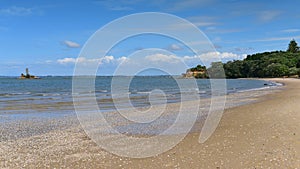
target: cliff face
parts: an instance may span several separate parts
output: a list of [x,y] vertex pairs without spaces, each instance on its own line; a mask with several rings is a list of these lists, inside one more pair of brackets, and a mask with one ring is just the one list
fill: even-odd
[[184,75],[183,73],[183,77],[186,78],[207,78],[207,74],[206,70],[194,70],[188,69]]

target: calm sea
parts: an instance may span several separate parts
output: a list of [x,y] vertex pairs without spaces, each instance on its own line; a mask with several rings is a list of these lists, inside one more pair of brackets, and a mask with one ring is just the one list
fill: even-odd
[[[19,118],[25,117],[31,114],[35,114],[35,116],[42,116],[50,113],[52,117],[59,116],[62,114],[74,113],[74,108],[72,102],[72,77],[42,77],[42,79],[34,80],[21,80],[14,77],[0,77],[0,115],[12,115]],[[132,78],[126,97],[129,97],[132,105],[136,107],[150,106],[149,95],[153,90],[158,90],[163,91],[168,103],[181,102],[181,93],[186,92],[194,92],[198,93],[200,97],[209,97],[211,93],[210,81],[206,79],[196,79],[198,88],[190,88],[180,89],[176,80],[182,84],[187,83],[192,79],[181,79],[180,77],[164,76],[137,76]],[[110,111],[115,109],[113,102],[111,91],[111,85],[112,77],[97,77],[95,81],[95,92],[97,100],[101,111]],[[277,85],[276,84],[269,82],[258,80],[235,79],[227,80],[227,93],[233,93],[272,87]],[[129,77],[114,77],[121,83],[127,81]],[[122,99],[122,95],[117,99]],[[159,98],[154,96],[154,100]],[[125,109],[128,105],[124,105]]]

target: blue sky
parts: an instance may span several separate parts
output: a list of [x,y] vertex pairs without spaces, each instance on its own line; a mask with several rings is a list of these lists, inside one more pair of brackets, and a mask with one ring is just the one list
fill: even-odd
[[[289,40],[294,39],[300,43],[300,14],[299,9],[300,1],[292,0],[281,1],[277,0],[270,1],[264,0],[175,0],[171,1],[161,0],[145,1],[147,0],[117,1],[108,0],[64,1],[56,0],[48,1],[28,0],[24,1],[0,0],[0,75],[18,76],[28,66],[32,73],[38,75],[72,75],[76,59],[85,43],[93,33],[106,24],[118,18],[131,14],[143,12],[160,12],[172,14],[188,20],[197,26],[209,39],[218,51],[214,53],[203,53],[204,58],[218,56],[224,61],[243,58],[248,54],[266,51],[279,50],[286,50]],[[127,58],[133,53],[142,49],[157,48],[168,50],[173,53],[157,53],[151,54],[152,58],[159,58],[167,62],[181,56],[190,59],[187,66],[193,66],[199,63],[186,47],[173,39],[151,35],[145,35],[132,38],[117,45],[105,56],[96,61],[101,62],[99,75],[109,75],[113,73],[116,65]],[[185,70],[179,70],[172,73],[177,74]],[[86,62],[90,61],[84,58],[79,61]]]

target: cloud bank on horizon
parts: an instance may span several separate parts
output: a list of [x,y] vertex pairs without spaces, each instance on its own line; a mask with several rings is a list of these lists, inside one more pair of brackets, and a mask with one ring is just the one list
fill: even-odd
[[[133,1],[120,0],[116,2],[108,0],[93,0],[82,2],[70,2],[56,1],[50,2],[33,0],[14,2],[7,0],[2,0],[0,10],[0,46],[1,65],[0,75],[19,75],[27,66],[38,75],[72,75],[75,62],[88,64],[92,62],[100,63],[101,70],[99,74],[110,75],[117,66],[125,61],[126,63],[143,62],[139,60],[132,60],[128,62],[132,53],[141,50],[154,47],[170,51],[173,54],[159,53],[144,56],[145,62],[152,63],[159,62],[176,67],[177,61],[183,61],[189,66],[194,66],[200,63],[207,64],[218,59],[225,61],[243,59],[249,54],[266,51],[279,50],[286,50],[288,42],[292,39],[300,40],[300,14],[298,8],[300,1],[287,0],[283,3],[279,0],[275,0],[271,3],[266,0],[262,1],[256,0],[250,1],[228,0],[190,0],[182,1],[178,0],[172,1],[162,0],[147,1],[143,0]],[[92,59],[83,57],[77,57],[88,38],[98,29],[117,18],[130,14],[153,11],[170,13],[188,20],[206,34],[216,48],[217,52],[210,52],[202,51],[200,55],[194,55],[183,45],[175,41],[150,37],[145,39],[136,36],[136,40],[129,41],[124,45],[120,45],[112,49],[104,56]],[[173,29],[182,30],[186,25],[174,25]],[[192,42],[196,45],[201,46],[201,42]],[[180,72],[174,70],[174,75]]]
[[[73,58],[65,58],[59,59],[55,61],[47,61],[50,63],[55,64],[59,64],[65,66],[73,66],[76,64],[82,64],[86,65],[98,63],[99,67],[99,72],[102,72],[102,67],[108,67],[112,68],[111,71],[105,71],[109,74],[114,75],[136,75],[130,72],[132,68],[136,69],[137,66],[141,66],[141,69],[146,66],[153,68],[158,68],[160,67],[166,69],[172,75],[179,75],[185,72],[187,68],[194,66],[196,64],[200,64],[209,66],[210,63],[216,61],[220,60],[224,62],[232,60],[240,60],[245,58],[247,54],[239,55],[234,53],[224,52],[223,53],[219,52],[207,52],[209,53],[204,53],[200,55],[185,56],[181,57],[173,54],[157,53],[137,58],[135,57],[126,57],[124,56],[117,58],[113,56],[106,56],[99,58],[87,58],[83,57]],[[121,65],[125,71],[119,72],[119,74],[115,74],[115,70]],[[183,62],[186,66],[181,66]]]

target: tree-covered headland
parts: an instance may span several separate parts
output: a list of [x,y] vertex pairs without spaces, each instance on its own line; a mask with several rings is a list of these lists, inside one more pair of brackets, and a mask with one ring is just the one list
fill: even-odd
[[[205,78],[216,78],[224,76],[224,71],[226,78],[253,78],[257,77],[261,78],[266,77],[285,77],[283,76],[293,77],[300,76],[300,49],[297,44],[296,40],[291,40],[286,51],[276,51],[260,53],[249,55],[243,60],[238,60],[230,61],[226,63],[218,62],[213,62],[207,70],[205,66],[198,65],[194,68],[188,69],[185,75],[186,77]],[[222,66],[224,70],[223,72]]]

